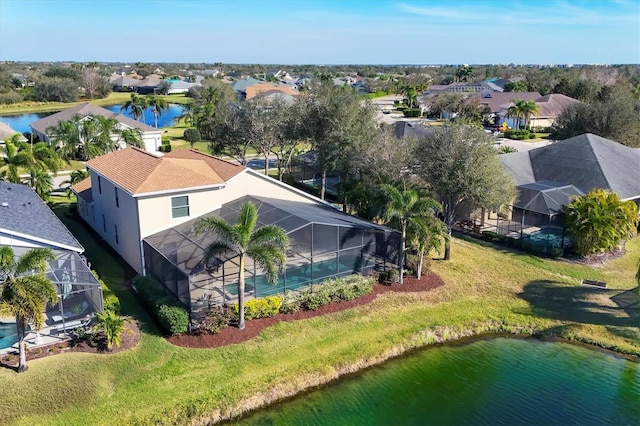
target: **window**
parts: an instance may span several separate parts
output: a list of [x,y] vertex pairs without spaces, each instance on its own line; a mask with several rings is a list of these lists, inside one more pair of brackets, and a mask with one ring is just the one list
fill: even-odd
[[102,194],[101,183],[101,178],[102,177],[98,176],[98,188],[100,196]]
[[172,214],[172,218],[176,218],[185,217],[189,216],[189,209],[188,196],[182,196],[178,197],[175,197],[171,199]]
[[103,227],[103,231],[106,235],[107,229],[105,215],[103,214],[102,215]]
[[115,199],[116,207],[119,208],[119,202],[118,191],[117,187],[114,187],[115,197]]
[[116,244],[119,244],[118,229],[117,225],[114,224],[115,240]]

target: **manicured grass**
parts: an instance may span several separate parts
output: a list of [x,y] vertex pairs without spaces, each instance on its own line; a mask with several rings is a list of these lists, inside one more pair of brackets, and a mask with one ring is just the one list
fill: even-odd
[[[121,424],[186,423],[219,410],[224,411],[261,392],[284,395],[359,365],[364,365],[410,348],[481,332],[508,332],[558,335],[640,355],[640,333],[638,329],[637,292],[625,292],[636,286],[633,279],[640,250],[640,237],[628,242],[625,257],[594,268],[515,253],[471,240],[452,239],[452,261],[433,261],[433,268],[446,281],[446,286],[425,294],[384,294],[368,305],[331,315],[274,325],[249,342],[211,350],[173,347],[159,335],[124,284],[131,271],[109,251],[104,250],[105,244],[65,213],[70,205],[66,198],[56,199],[56,212],[86,248],[87,257],[122,300],[124,312],[143,322],[141,343],[131,350],[112,355],[63,354],[30,362],[30,371],[19,375],[7,369],[0,369],[0,417],[4,422],[23,424]],[[579,285],[580,278],[603,279],[609,283],[610,290],[594,289]],[[635,308],[624,303],[636,303]]]
[[[69,103],[55,102],[48,102],[26,101],[10,105],[0,105],[0,115],[4,115],[56,111],[66,109],[83,103],[88,102],[101,106],[106,106],[124,103],[131,98],[130,92],[111,92],[106,98],[100,99],[83,99],[76,102]],[[183,94],[177,94],[173,95],[159,95],[169,103],[184,104],[192,103],[192,99],[187,97]]]

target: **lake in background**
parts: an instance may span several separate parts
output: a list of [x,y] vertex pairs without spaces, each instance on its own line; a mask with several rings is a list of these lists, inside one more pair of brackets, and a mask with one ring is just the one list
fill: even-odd
[[[55,113],[58,111],[53,112],[33,113],[18,114],[14,115],[0,116],[0,122],[6,123],[14,130],[21,133],[30,132],[30,124],[40,119]],[[178,104],[168,104],[168,108],[163,111],[161,116],[158,117],[158,127],[161,128],[174,125],[177,119],[183,112],[182,106]],[[144,122],[154,128],[154,118],[153,113],[150,109],[146,109],[144,116]],[[120,113],[120,109],[122,105],[103,106],[106,109],[116,113]],[[122,114],[128,117],[133,118],[132,114],[128,111]]]
[[420,425],[424,424],[463,425],[483,424],[502,425],[640,424],[640,364],[600,352],[567,344],[518,339],[496,338],[458,346],[447,346],[425,349],[409,356],[394,360],[341,380],[336,383],[262,410],[239,420],[241,424],[264,425],[324,425],[329,424],[352,425]]

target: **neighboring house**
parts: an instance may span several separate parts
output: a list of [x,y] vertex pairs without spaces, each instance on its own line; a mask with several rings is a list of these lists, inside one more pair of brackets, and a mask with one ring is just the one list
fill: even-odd
[[239,80],[233,83],[231,87],[240,101],[246,99],[246,90],[249,86],[257,84],[264,83],[264,81],[256,79],[252,77],[248,77]]
[[429,135],[433,133],[433,130],[429,128],[414,122],[398,121],[393,124],[394,128],[394,133],[397,139],[408,137],[422,138]]
[[[288,256],[288,276],[274,291],[297,288],[330,276],[346,274],[356,270],[365,272],[395,258],[396,232],[337,211],[317,198],[257,172],[193,150],[176,150],[159,158],[132,146],[86,162],[91,177],[72,187],[78,196],[78,211],[81,217],[139,273],[153,275],[195,316],[211,302],[223,303],[233,299],[233,291],[237,292],[237,266],[232,259],[220,259],[207,265],[203,263],[203,250],[212,240],[210,235],[195,236],[192,230],[194,221],[206,214],[219,215],[230,221],[236,220],[238,204],[249,198],[259,204],[260,224],[273,223],[286,229],[292,241]],[[265,292],[264,274],[254,265],[247,263],[247,296],[252,297]],[[345,262],[339,263],[340,254]]]
[[49,262],[46,275],[56,286],[58,297],[57,302],[46,307],[45,324],[41,334],[57,334],[65,329],[70,329],[86,323],[92,318],[95,312],[102,311],[103,305],[101,285],[91,272],[82,255],[84,249],[75,238],[37,194],[28,186],[0,181],[0,246],[8,246],[12,248],[16,256],[20,256],[32,248],[49,248],[54,252],[56,259]]
[[110,77],[109,81],[111,85],[114,92],[121,92],[134,91],[135,88],[140,81],[141,80],[125,75],[115,74]]
[[497,92],[486,90],[484,90],[473,96],[479,98],[480,104],[489,108],[492,114],[500,114],[498,113],[506,114],[506,108],[508,108],[514,100],[535,100],[541,97],[540,93],[536,92]]
[[159,76],[154,76],[150,75],[145,78],[137,82],[136,84],[132,86],[134,91],[140,94],[155,94],[159,92],[162,84],[164,80]]
[[295,97],[299,95],[299,92],[296,90],[291,88],[291,86],[266,82],[263,82],[246,87],[245,92],[245,99],[248,100],[253,98],[261,94],[271,94],[276,92]]
[[[115,113],[99,106],[89,103],[85,103],[67,109],[43,118],[34,122],[30,125],[32,132],[36,134],[42,141],[49,142],[48,131],[51,127],[56,127],[61,120],[68,120],[77,115],[84,119],[89,117],[98,115],[110,118],[114,118],[118,120],[120,129],[135,128],[139,130],[142,139],[146,150],[150,152],[157,152],[161,144],[161,137],[162,131],[120,114]],[[116,138],[113,142],[117,142]]]
[[[551,127],[555,122],[558,116],[570,105],[581,102],[577,100],[561,94],[552,94],[538,97],[531,99],[531,94],[536,92],[506,92],[505,95],[509,94],[518,95],[513,97],[512,100],[518,99],[527,100],[533,100],[539,107],[539,114],[531,116],[530,123],[530,127]],[[502,105],[496,113],[497,117],[496,124],[506,122],[509,127],[516,128],[517,124],[515,119],[511,117],[507,117],[508,108],[513,104],[509,102]]]
[[606,189],[618,194],[622,200],[632,200],[640,204],[640,148],[631,148],[593,134],[587,133],[528,151],[501,155],[502,162],[513,176],[518,186],[543,181],[551,181],[566,185],[572,185],[580,191],[586,193],[594,189]]
[[172,94],[187,93],[191,87],[201,85],[198,83],[193,83],[187,82],[180,80],[168,80],[170,85],[167,94]]
[[19,138],[20,141],[27,141],[27,139],[21,134],[13,129],[6,123],[0,121],[0,144],[4,142],[7,139],[9,139],[13,137],[13,135],[18,134],[20,135]]

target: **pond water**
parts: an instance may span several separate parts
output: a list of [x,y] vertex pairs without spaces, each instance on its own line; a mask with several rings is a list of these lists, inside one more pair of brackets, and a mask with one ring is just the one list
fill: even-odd
[[640,424],[640,364],[617,358],[608,354],[566,344],[517,339],[499,338],[479,341],[461,346],[447,346],[432,348],[377,366],[328,386],[273,406],[241,419],[236,423],[258,425],[393,425],[443,424],[448,425],[482,424],[505,425],[625,424]]
[[[42,113],[31,113],[11,115],[4,116],[0,116],[0,122],[6,123],[15,131],[22,133],[31,131],[30,124],[56,112],[46,112]],[[183,112],[182,106],[178,104],[168,104],[168,106],[158,118],[158,127],[161,128],[174,125],[176,120]],[[154,128],[154,118],[152,109],[146,109],[144,116],[144,122]],[[104,108],[116,113],[120,113],[121,104],[117,105],[105,106]],[[132,114],[127,110],[123,115],[133,118]]]

